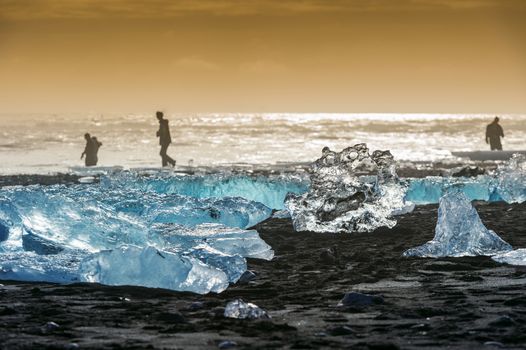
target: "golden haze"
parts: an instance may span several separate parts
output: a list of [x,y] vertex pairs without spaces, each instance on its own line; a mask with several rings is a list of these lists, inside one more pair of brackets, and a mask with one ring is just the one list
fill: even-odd
[[160,108],[173,112],[379,112],[524,113],[526,108],[526,6],[523,0],[496,0],[272,1],[61,1],[57,0],[15,1],[0,0],[0,112],[74,112],[89,111],[148,112]]

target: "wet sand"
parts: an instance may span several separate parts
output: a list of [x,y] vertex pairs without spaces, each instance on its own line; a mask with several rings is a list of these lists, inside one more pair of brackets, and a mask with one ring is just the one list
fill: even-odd
[[[437,212],[437,205],[416,207],[415,212],[402,216],[395,228],[355,235],[294,233],[289,219],[270,219],[256,226],[262,237],[274,248],[276,255],[272,261],[249,260],[249,268],[257,273],[257,279],[247,284],[237,284],[220,294],[201,295],[135,287],[112,287],[90,284],[60,285],[1,281],[0,294],[0,349],[216,349],[221,342],[228,340],[238,343],[235,349],[322,349],[341,348],[364,349],[524,349],[526,345],[526,268],[499,264],[486,257],[435,259],[402,258],[401,254],[406,249],[423,243],[433,238]],[[483,222],[516,248],[526,247],[526,204],[475,203]],[[242,298],[267,310],[272,320],[245,320],[227,319],[222,316],[225,303],[236,298]],[[337,307],[338,301],[350,290],[382,296],[384,302],[363,307]],[[55,329],[44,325],[51,321],[60,325]]]

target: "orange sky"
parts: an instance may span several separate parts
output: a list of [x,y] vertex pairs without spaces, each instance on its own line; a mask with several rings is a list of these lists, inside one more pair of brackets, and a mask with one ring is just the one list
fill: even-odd
[[526,113],[526,0],[307,0],[301,1],[279,0],[126,1],[0,0],[0,112],[148,112],[158,109],[174,112],[384,112]]

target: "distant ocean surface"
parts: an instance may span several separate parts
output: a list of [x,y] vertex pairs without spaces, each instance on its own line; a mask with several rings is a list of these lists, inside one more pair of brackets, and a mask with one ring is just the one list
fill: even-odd
[[[235,164],[274,164],[282,162],[309,162],[318,158],[324,145],[336,150],[358,143],[367,143],[370,149],[389,149],[399,161],[434,161],[452,159],[451,151],[472,151],[489,149],[484,140],[485,126],[494,119],[494,115],[417,114],[249,114],[167,114],[170,123],[173,142],[168,153],[177,160],[179,165],[212,166]],[[80,157],[84,147],[83,133],[89,132],[103,143],[99,153],[99,166],[122,166],[127,168],[160,166],[159,146],[156,134],[158,124],[153,112],[149,114],[0,114],[0,174],[31,173],[47,173],[67,170],[71,167],[84,165]],[[526,149],[526,115],[499,115],[505,134],[503,144],[504,150],[517,150]]]

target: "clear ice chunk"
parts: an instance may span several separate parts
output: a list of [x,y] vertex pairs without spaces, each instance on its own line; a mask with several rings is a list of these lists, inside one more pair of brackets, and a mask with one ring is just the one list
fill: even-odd
[[[244,230],[271,216],[272,210],[264,204],[237,197],[198,198],[175,193],[161,193],[124,181],[134,179],[120,174],[107,176],[103,184],[3,187],[0,192],[0,278],[67,283],[73,280],[91,281],[107,284],[130,284],[205,293],[224,290],[229,282],[236,282],[247,269],[246,258],[272,259],[274,253],[255,230]],[[163,271],[163,277],[155,276],[156,271]],[[107,180],[116,175],[118,180]],[[84,262],[80,263],[80,254]]]
[[[369,232],[383,226],[392,227],[396,224],[395,215],[413,210],[413,205],[405,200],[406,185],[398,180],[395,169],[395,163],[393,157],[389,151],[375,151],[371,156],[365,143],[346,148],[337,154],[326,147],[323,151],[322,156],[311,165],[311,171],[310,175],[311,185],[310,191],[302,195],[290,194],[286,200],[286,206],[291,215],[295,231],[336,232]],[[369,177],[359,176],[371,172],[376,172],[377,176]]]
[[5,280],[11,280],[41,282],[64,283],[70,283],[79,282],[79,276],[78,272],[81,261],[90,254],[82,251],[69,251],[54,255],[40,255],[34,252],[20,251],[22,252],[5,252],[0,255],[0,279]]
[[509,203],[521,203],[526,201],[526,156],[522,154],[514,154],[510,160],[503,166],[498,168],[497,173],[497,190],[500,197],[505,201]]
[[502,252],[508,251],[512,249],[511,245],[504,241],[493,231],[486,228],[482,222],[476,210],[467,197],[461,190],[452,188],[439,200],[438,219],[435,230],[435,236],[433,240],[414,248],[409,249],[403,253],[404,256],[430,257],[453,257],[487,255],[493,255]]
[[241,319],[269,319],[271,318],[266,311],[260,308],[256,304],[246,302],[241,299],[237,299],[227,303],[224,313],[224,317],[230,318]]
[[500,263],[504,263],[512,265],[519,265],[526,266],[526,249],[522,248],[524,249],[518,249],[504,253],[502,253],[492,256],[492,259]]
[[115,249],[101,251],[84,260],[81,264],[79,271],[81,281],[100,283],[108,285],[135,285],[147,287],[162,288],[183,291],[190,291],[202,294],[212,291],[218,293],[226,289],[229,284],[228,277],[223,271],[209,266],[194,258],[159,250],[150,246],[144,247],[122,246]]
[[157,246],[186,251],[195,247],[205,245],[227,255],[238,255],[243,257],[270,260],[274,257],[274,252],[271,247],[260,238],[256,230],[244,230],[227,227],[216,224],[202,224],[192,228],[186,227],[182,225],[170,225],[158,224],[153,226],[150,232],[150,242],[157,242]]

